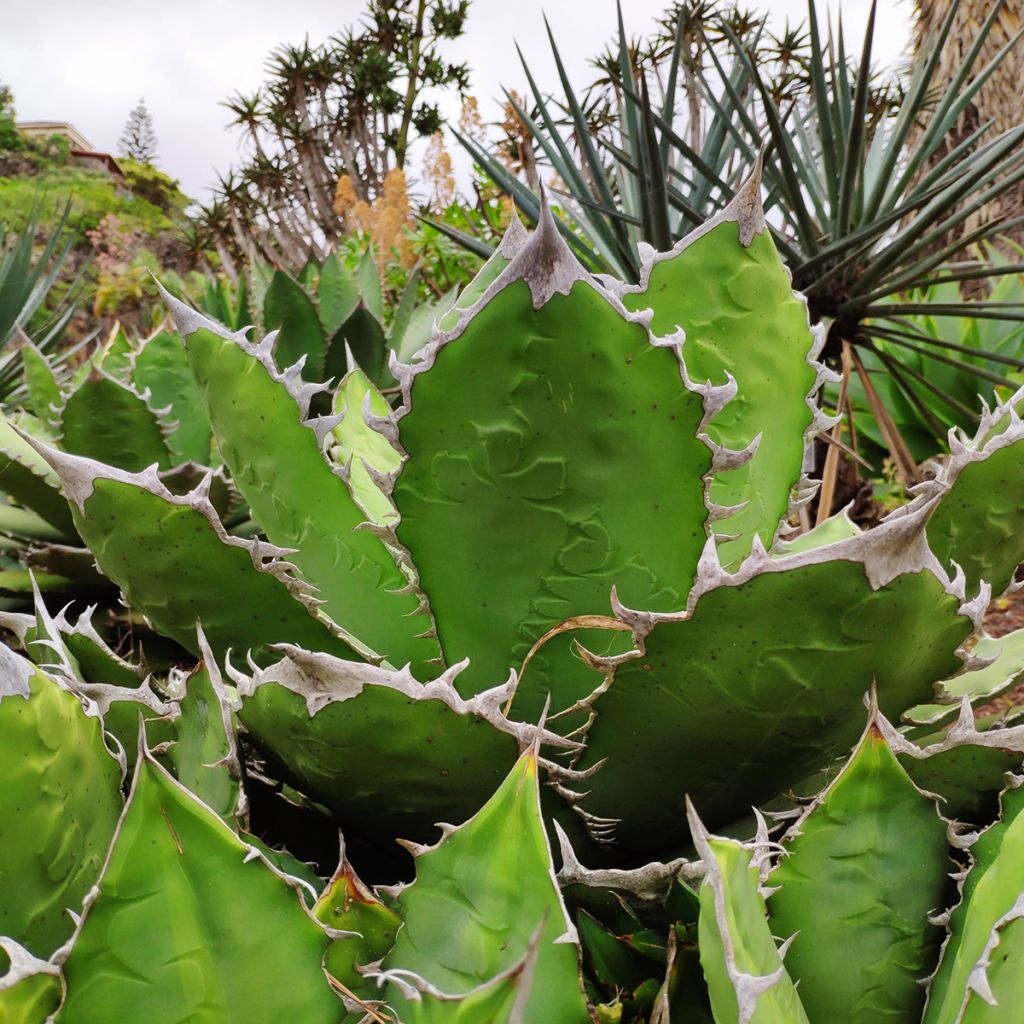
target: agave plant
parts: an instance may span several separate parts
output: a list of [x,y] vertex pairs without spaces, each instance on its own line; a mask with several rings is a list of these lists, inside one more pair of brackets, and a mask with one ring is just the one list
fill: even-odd
[[[275,365],[272,335],[257,343],[166,297],[226,472],[261,530],[254,538],[229,534],[212,500],[217,477],[177,494],[154,467],[131,471],[21,432],[26,450],[53,469],[78,532],[127,603],[192,655],[167,674],[145,678],[83,627],[45,609],[3,619],[25,655],[0,649],[0,730],[9,761],[0,831],[0,932],[10,967],[0,981],[0,1007],[11,1020],[497,1022],[726,1021],[1014,1021],[1021,896],[1019,786],[1024,734],[1014,719],[976,722],[972,711],[1012,685],[1024,668],[1021,638],[977,636],[990,595],[1007,589],[1024,548],[1015,528],[1024,502],[1022,392],[985,413],[976,436],[951,435],[952,455],[907,507],[866,533],[841,516],[787,540],[807,444],[825,422],[814,400],[830,373],[817,359],[825,334],[811,328],[763,220],[755,177],[718,218],[671,252],[651,256],[644,280],[670,268],[692,283],[684,296],[654,287],[618,295],[577,263],[546,210],[531,237],[517,225],[410,365],[391,360],[402,395],[394,408],[358,368],[331,389]],[[344,832],[347,847],[329,880],[272,846],[252,797],[267,778]],[[389,852],[398,838],[414,859],[397,866]]]
[[[855,377],[905,483],[920,479],[915,461],[881,392],[892,392],[935,428],[931,411],[938,404],[943,419],[974,430],[981,412],[974,399],[965,404],[920,369],[919,350],[976,382],[972,395],[992,382],[1010,385],[1006,368],[1021,369],[1019,356],[987,370],[941,340],[914,331],[914,317],[1024,321],[1024,306],[992,297],[965,302],[958,289],[1022,270],[1021,264],[978,260],[943,270],[944,264],[973,246],[1020,225],[1021,217],[987,215],[1024,177],[1024,125],[992,137],[986,122],[952,145],[950,132],[999,66],[1013,58],[1022,36],[1018,31],[983,67],[978,60],[1005,4],[995,3],[954,77],[935,95],[941,57],[960,5],[953,2],[895,102],[881,93],[873,76],[874,3],[858,61],[847,56],[842,32],[822,34],[813,3],[809,4],[805,47],[768,38],[762,24],[736,13],[681,5],[673,27],[674,43],[661,67],[657,97],[649,92],[650,69],[639,67],[620,20],[616,78],[617,116],[611,131],[587,117],[587,102],[573,91],[553,37],[551,43],[563,93],[557,100],[545,96],[526,67],[536,113],[516,108],[563,185],[562,198],[572,219],[563,229],[587,266],[634,283],[642,273],[643,245],[663,250],[731,202],[739,183],[763,153],[769,227],[810,310],[811,322],[827,326],[826,361],[838,368],[847,350],[846,375]],[[476,142],[459,138],[476,162],[535,222],[539,200]],[[802,88],[778,84],[770,54],[798,50]],[[955,282],[956,295],[930,293],[931,286]]]

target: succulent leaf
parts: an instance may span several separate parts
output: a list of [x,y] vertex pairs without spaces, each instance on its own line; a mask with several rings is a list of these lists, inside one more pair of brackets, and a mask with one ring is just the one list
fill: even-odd
[[120,791],[121,769],[104,744],[101,720],[86,714],[81,701],[52,678],[0,644],[0,745],[4,758],[4,785],[0,789],[0,887],[5,895],[0,905],[0,935],[12,937],[38,957],[48,957],[74,930],[68,910],[78,911],[86,894],[97,879],[122,806]]
[[336,253],[330,253],[321,264],[317,287],[317,310],[324,336],[331,339],[354,311],[359,302],[359,294],[354,279]]
[[513,692],[508,684],[466,701],[459,696],[452,683],[461,666],[424,685],[406,671],[400,673],[308,652],[285,644],[281,661],[248,677],[235,673],[242,704],[239,715],[251,739],[305,792],[333,811],[347,835],[358,833],[389,842],[398,837],[423,841],[431,836],[436,821],[463,819],[482,805],[516,761],[520,742],[533,739],[533,727],[509,722],[499,710]]
[[332,429],[334,445],[330,454],[337,464],[346,467],[349,487],[355,500],[373,523],[384,525],[395,520],[397,513],[389,498],[371,474],[371,470],[378,478],[397,472],[401,464],[401,458],[389,441],[368,424],[364,415],[364,408],[374,417],[384,418],[391,412],[388,403],[362,370],[356,365],[343,379],[334,396],[334,413],[342,418]]
[[[962,897],[949,919],[949,937],[944,947],[939,967],[931,981],[923,1024],[960,1024],[965,1020],[1008,1019],[999,1017],[985,1018],[981,1007],[971,1004],[998,999],[992,985],[996,978],[1008,984],[1008,994],[1013,993],[1014,979],[1006,977],[1005,966],[1008,962],[1012,971],[1019,947],[1019,928],[1015,928],[1009,946],[1010,960],[998,952],[1004,929],[1020,916],[1024,888],[1024,787],[1005,790],[1001,802],[1001,819],[984,831],[970,849],[973,863],[963,882]],[[988,973],[990,965],[996,967],[991,978]]]
[[28,394],[28,406],[31,412],[50,429],[56,428],[59,407],[63,404],[61,390],[53,370],[46,358],[31,341],[26,341],[21,350],[22,362],[26,387]]
[[168,433],[167,442],[175,464],[191,461],[204,466],[211,463],[211,428],[206,414],[202,396],[193,376],[180,338],[170,330],[161,329],[146,339],[134,355],[131,380],[138,391],[150,390],[152,404],[157,408],[169,408],[168,419],[177,423]]
[[280,557],[279,548],[228,536],[212,506],[200,492],[181,497],[170,493],[153,472],[131,474],[85,459],[36,445],[56,469],[69,496],[75,521],[102,571],[122,589],[128,601],[147,616],[155,628],[198,656],[195,622],[201,621],[214,653],[220,658],[229,647],[239,650],[259,649],[280,640],[303,638],[304,645],[354,656],[353,647],[305,603],[309,598]]
[[0,413],[0,489],[34,512],[65,536],[76,537],[74,524],[67,504],[61,492],[60,482],[55,472],[12,425],[13,421],[22,431],[38,436],[48,432],[34,429],[33,424],[22,415],[11,421]]
[[[179,782],[205,804],[217,813],[230,825],[236,824],[236,819],[244,820],[246,807],[244,793],[241,789],[241,770],[237,749],[236,726],[216,661],[207,647],[202,662],[182,683],[184,691],[180,698],[180,712],[174,723],[174,742],[168,747],[167,758]],[[199,642],[205,645],[202,635]]]
[[918,1021],[926,996],[920,982],[933,968],[942,934],[927,918],[944,900],[948,872],[946,824],[936,812],[935,802],[916,787],[872,721],[844,768],[783,838],[782,859],[770,875],[767,884],[778,889],[767,898],[772,930],[782,939],[793,937],[786,957],[787,973],[798,983],[801,1002],[812,1020],[841,1020],[856,1024],[871,1024],[882,1019]]
[[131,388],[95,368],[68,397],[61,412],[60,426],[62,445],[70,453],[91,458],[130,472],[139,472],[154,464],[161,470],[169,469],[175,460],[168,446],[163,422],[146,399]]
[[942,702],[917,705],[903,714],[904,720],[915,725],[939,725],[956,717],[963,697],[967,696],[974,705],[983,704],[997,697],[1012,687],[1024,672],[1024,629],[1019,629],[997,638],[981,635],[970,651],[979,667],[971,668],[937,684],[936,691]]
[[325,958],[325,966],[329,974],[358,996],[369,1000],[375,995],[373,984],[359,971],[383,958],[393,947],[396,934],[401,924],[401,917],[373,894],[361,881],[348,861],[343,848],[338,868],[312,909],[313,916],[329,928],[347,934],[335,939]]
[[[325,374],[326,338],[315,305],[303,287],[283,270],[276,270],[264,297],[264,328],[267,332],[278,331],[273,357],[281,370],[305,358],[302,374],[307,381],[323,381]],[[187,333],[179,322],[178,326],[183,334]]]
[[87,908],[64,969],[67,996],[56,1019],[62,1024],[120,1020],[145,1020],[149,1024],[179,1024],[200,1019],[255,1024],[295,1020],[335,1024],[341,1012],[320,965],[330,940],[318,923],[309,916],[292,884],[230,831],[216,814],[189,794],[144,751],[139,758],[132,790],[93,901]]
[[422,597],[403,574],[392,551],[375,531],[361,528],[367,519],[342,477],[325,457],[322,439],[332,420],[306,422],[312,390],[301,391],[288,375],[277,375],[266,353],[237,336],[225,336],[214,324],[172,299],[167,299],[185,341],[188,357],[206,405],[222,457],[232,473],[233,482],[249,504],[253,516],[272,543],[292,550],[290,557],[305,580],[315,588],[326,614],[394,665],[412,664],[421,671],[440,653]]
[[[536,940],[536,962],[530,994],[522,1019],[523,1024],[582,1024],[589,1021],[580,984],[577,939],[566,913],[554,876],[539,801],[537,756],[532,750],[522,755],[498,790],[476,815],[459,828],[448,830],[438,846],[417,852],[415,881],[399,893],[398,908],[403,920],[394,948],[383,964],[386,972],[412,972],[447,995],[466,994],[516,964]],[[401,995],[404,987],[393,981],[389,988],[389,1002],[403,1016],[409,1001]]]
[[756,452],[745,465],[717,475],[710,486],[710,501],[724,508],[741,507],[716,523],[721,561],[727,566],[736,566],[749,554],[754,534],[769,548],[801,476],[805,432],[811,427],[813,415],[808,400],[822,383],[814,359],[814,342],[804,301],[792,290],[790,278],[764,222],[760,196],[760,172],[755,172],[725,209],[678,242],[669,252],[655,255],[643,266],[640,285],[623,293],[623,301],[629,310],[653,309],[652,332],[666,336],[680,327],[686,331],[684,358],[692,379],[722,384],[731,376],[738,384],[738,394],[707,427],[710,438],[729,449],[741,450],[760,437]]
[[[676,346],[655,345],[640,318],[632,318],[577,265],[548,217],[453,332],[437,334],[420,362],[403,372],[406,401],[399,413],[402,449],[408,455],[392,495],[401,517],[396,534],[414,556],[434,614],[446,663],[471,658],[459,686],[480,689],[505,676],[547,630],[570,617],[606,609],[613,584],[622,598],[667,610],[683,603],[705,540],[704,476],[712,470],[712,452],[701,436],[705,394],[687,382]],[[577,659],[552,647],[533,660],[535,685],[517,694],[516,716],[535,720],[551,687],[556,712],[588,693],[591,684]]]
[[973,440],[953,430],[950,435],[951,457],[935,479],[924,484],[916,501],[893,514],[911,514],[916,507],[941,495],[928,526],[928,540],[934,552],[946,565],[958,565],[966,575],[968,593],[974,595],[984,580],[991,587],[993,595],[1000,595],[1012,581],[1014,571],[1024,556],[1024,543],[1018,526],[1024,510],[1024,424],[1019,415],[1024,399],[1024,388],[1002,404],[986,412]]
[[[577,767],[586,769],[607,758],[578,805],[594,835],[635,851],[659,851],[685,837],[684,792],[703,802],[714,827],[728,823],[826,763],[856,741],[862,697],[875,680],[882,713],[894,715],[931,692],[934,682],[952,674],[961,662],[955,653],[974,627],[923,540],[924,510],[913,519],[903,519],[833,545],[782,558],[753,554],[736,574],[725,573],[708,557],[686,611],[673,616],[622,611],[638,632],[639,651],[602,665],[611,684],[600,688],[590,704],[595,717],[586,735],[586,748]],[[902,625],[892,645],[883,641],[893,621]]]
[[45,1024],[60,1005],[62,994],[62,981],[59,968],[49,962],[33,956],[29,951],[7,939],[0,936],[0,968],[5,961],[8,966],[5,974],[0,975],[0,1019],[6,1024]]
[[765,915],[765,902],[759,888],[759,869],[753,863],[752,851],[739,842],[708,835],[690,805],[689,810],[691,833],[709,872],[700,890],[699,942],[701,963],[707,983],[715,1024],[808,1024],[808,1018],[794,984],[787,972]]

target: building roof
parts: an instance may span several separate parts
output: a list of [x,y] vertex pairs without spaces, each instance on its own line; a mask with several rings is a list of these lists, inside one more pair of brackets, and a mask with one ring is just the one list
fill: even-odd
[[58,121],[16,121],[16,127],[25,134],[34,137],[42,137],[55,134],[65,136],[72,144],[72,148],[90,152],[95,151],[93,144],[68,122]]

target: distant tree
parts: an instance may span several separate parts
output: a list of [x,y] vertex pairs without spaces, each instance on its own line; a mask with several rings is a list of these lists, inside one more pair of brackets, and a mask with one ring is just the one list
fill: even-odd
[[445,90],[465,95],[469,79],[468,65],[445,59],[446,46],[463,35],[470,0],[368,0],[363,20],[320,45],[283,45],[273,52],[268,63],[269,80],[253,95],[236,94],[225,104],[246,136],[247,151],[241,165],[224,176],[216,192],[218,220],[210,228],[241,257],[254,251],[274,263],[301,267],[311,253],[322,255],[341,235],[343,224],[333,206],[340,179],[344,179],[343,192],[352,191],[351,201],[372,204],[382,195],[389,173],[405,167],[412,142],[438,133],[443,123],[436,100]]
[[143,165],[152,165],[156,157],[157,141],[152,118],[146,107],[144,100],[140,99],[139,103],[130,113],[119,141],[119,151],[121,155]]
[[7,152],[21,150],[26,148],[24,139],[15,124],[14,96],[10,87],[0,83],[0,152]]

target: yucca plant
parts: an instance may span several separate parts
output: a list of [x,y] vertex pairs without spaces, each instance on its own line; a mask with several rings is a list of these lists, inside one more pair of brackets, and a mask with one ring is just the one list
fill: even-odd
[[[21,348],[32,320],[39,315],[64,268],[75,240],[66,229],[70,202],[59,221],[37,252],[38,215],[31,217],[22,230],[12,238],[0,225],[0,358],[0,399],[6,402],[19,385],[22,372]],[[36,345],[43,352],[53,352],[61,340],[79,300],[81,273],[38,324],[32,324]]]
[[[787,540],[808,441],[825,425],[815,399],[830,372],[817,360],[824,332],[811,329],[763,220],[755,177],[721,216],[654,264],[688,276],[690,302],[666,330],[660,290],[618,296],[576,262],[546,210],[530,238],[517,225],[411,364],[390,364],[402,394],[393,408],[358,368],[330,389],[274,364],[272,336],[256,343],[167,297],[221,460],[261,532],[252,539],[230,534],[212,502],[217,477],[175,494],[154,466],[134,472],[22,433],[27,451],[53,469],[78,532],[127,603],[191,654],[174,671],[145,679],[90,633],[44,607],[3,620],[24,655],[0,648],[0,728],[8,769],[0,825],[0,932],[10,966],[0,985],[6,1020],[273,1021],[726,1022],[1015,1020],[1021,871],[1018,784],[1024,737],[1015,720],[975,721],[972,711],[1012,685],[1024,666],[1020,636],[978,637],[988,598],[1007,589],[1024,548],[1015,527],[1024,504],[1022,392],[986,413],[975,437],[954,434],[948,464],[891,520],[863,533],[842,516]],[[273,778],[306,815],[342,828],[347,849],[329,880],[266,842],[282,842],[253,797]],[[414,859],[394,863],[395,838]]]
[[[948,135],[997,68],[1017,57],[1022,35],[1016,34],[982,67],[979,56],[1004,4],[999,0],[971,44],[956,76],[936,95],[936,74],[959,4],[952,3],[917,65],[894,98],[875,82],[871,61],[874,38],[874,4],[858,60],[847,54],[842,32],[822,34],[813,3],[809,4],[806,41],[769,38],[762,23],[734,11],[682,4],[674,23],[674,45],[663,58],[655,96],[651,68],[640,66],[620,21],[614,126],[594,125],[570,83],[552,37],[562,96],[546,97],[526,67],[536,113],[517,108],[561,183],[560,198],[573,218],[564,228],[587,265],[631,283],[639,279],[647,245],[664,250],[731,201],[740,182],[763,154],[771,233],[808,303],[812,322],[828,328],[823,358],[832,364],[857,378],[905,482],[919,480],[918,468],[879,391],[894,390],[927,421],[934,404],[963,428],[975,429],[981,409],[949,395],[916,365],[918,346],[979,383],[1007,383],[1006,370],[1022,368],[1018,357],[986,370],[936,338],[919,338],[912,324],[916,316],[1024,321],[1024,307],[994,298],[929,300],[929,287],[951,282],[966,288],[1023,268],[982,258],[943,269],[946,263],[1021,223],[1020,216],[986,216],[1024,177],[1024,125],[992,137],[983,123],[952,146]],[[539,201],[476,142],[459,138],[479,166],[535,221]],[[680,287],[665,276],[662,288]]]

